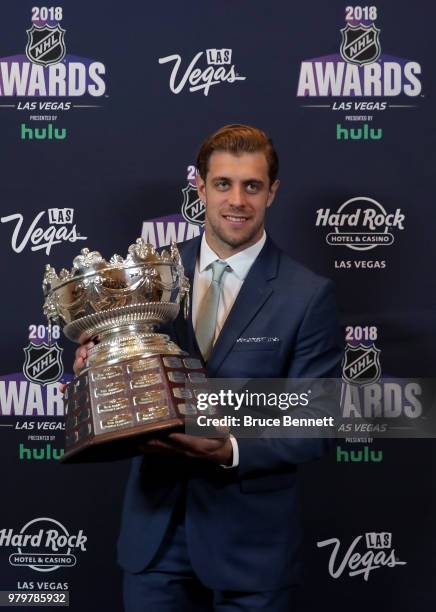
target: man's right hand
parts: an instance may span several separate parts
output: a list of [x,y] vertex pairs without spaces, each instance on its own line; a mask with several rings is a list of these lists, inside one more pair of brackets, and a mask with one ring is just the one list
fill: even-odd
[[78,376],[81,371],[85,365],[86,360],[88,356],[88,352],[96,343],[92,341],[88,341],[77,348],[75,354],[75,360],[73,366],[74,375]]
[[[89,349],[95,345],[95,342],[87,340],[75,350],[75,360],[73,364],[73,369],[75,376],[79,375],[85,364],[88,354]],[[64,393],[67,385],[60,382],[59,387],[62,394]]]

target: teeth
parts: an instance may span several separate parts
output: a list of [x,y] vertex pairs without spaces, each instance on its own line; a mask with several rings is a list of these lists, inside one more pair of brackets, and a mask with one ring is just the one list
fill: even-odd
[[225,218],[231,221],[236,222],[242,222],[246,220],[244,217],[236,217],[227,215]]

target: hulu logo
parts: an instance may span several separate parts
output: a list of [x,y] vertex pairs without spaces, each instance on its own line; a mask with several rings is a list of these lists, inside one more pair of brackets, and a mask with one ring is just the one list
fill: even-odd
[[364,140],[382,140],[382,128],[370,128],[366,122],[363,126],[359,128],[350,128],[350,129],[343,127],[338,123],[336,126],[336,140],[353,140],[357,141]]
[[41,128],[34,128],[28,127],[23,122],[21,125],[21,140],[62,140],[66,139],[67,133],[66,128],[55,128],[52,123],[48,123],[47,127]]
[[336,459],[338,463],[349,463],[347,462],[355,463],[366,463],[370,462],[375,463],[380,463],[383,459],[383,450],[374,451],[376,450],[370,450],[368,446],[364,446],[363,449],[347,451],[346,450],[342,450],[340,446],[337,446],[336,451]]
[[64,449],[57,449],[52,447],[51,444],[46,444],[45,447],[39,448],[34,448],[30,449],[25,447],[24,444],[20,443],[19,450],[19,460],[57,460],[61,458],[64,453]]

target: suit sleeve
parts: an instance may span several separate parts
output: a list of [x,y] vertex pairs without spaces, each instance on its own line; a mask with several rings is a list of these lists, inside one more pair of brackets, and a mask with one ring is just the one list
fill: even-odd
[[[334,299],[333,284],[329,281],[324,281],[311,298],[299,328],[295,344],[289,349],[290,355],[288,370],[288,378],[297,379],[338,378],[343,351],[340,336],[336,304]],[[273,438],[261,437],[256,439],[238,438],[239,458],[238,474],[243,478],[289,469],[289,466],[319,458],[327,452],[331,445],[331,440],[326,438]]]

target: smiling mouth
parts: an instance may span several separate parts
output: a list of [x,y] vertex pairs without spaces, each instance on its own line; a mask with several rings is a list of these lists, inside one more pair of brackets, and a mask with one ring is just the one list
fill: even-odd
[[246,222],[248,219],[248,217],[231,215],[223,215],[223,216],[226,220],[231,222],[234,223],[242,224]]

